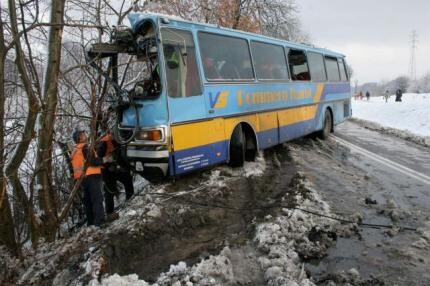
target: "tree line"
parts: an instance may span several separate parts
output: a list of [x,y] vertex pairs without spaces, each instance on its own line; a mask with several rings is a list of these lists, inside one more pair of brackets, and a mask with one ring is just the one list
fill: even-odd
[[400,76],[392,80],[385,80],[378,82],[373,82],[365,83],[359,86],[355,86],[355,92],[364,91],[362,92],[369,91],[373,95],[377,96],[378,95],[380,96],[384,94],[387,89],[390,94],[394,94],[397,89],[400,89],[403,93],[407,92],[414,93],[430,93],[430,73],[428,73],[419,78],[415,81],[406,76]]

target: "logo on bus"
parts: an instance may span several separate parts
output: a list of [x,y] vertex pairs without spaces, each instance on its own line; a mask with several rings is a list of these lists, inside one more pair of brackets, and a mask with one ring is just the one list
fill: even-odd
[[226,107],[228,102],[228,98],[229,92],[227,91],[220,91],[215,94],[211,92],[209,92],[210,107],[213,108],[222,108]]

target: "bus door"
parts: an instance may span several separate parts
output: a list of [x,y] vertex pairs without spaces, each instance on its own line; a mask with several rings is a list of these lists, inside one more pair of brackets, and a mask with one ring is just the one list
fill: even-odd
[[201,136],[203,131],[199,123],[205,118],[205,108],[199,72],[196,59],[196,50],[192,34],[190,31],[168,28],[161,28],[161,34],[164,57],[164,68],[166,76],[166,86],[171,132],[173,147],[170,160],[171,175],[179,174],[199,168],[205,164],[205,155],[198,147],[203,143]]

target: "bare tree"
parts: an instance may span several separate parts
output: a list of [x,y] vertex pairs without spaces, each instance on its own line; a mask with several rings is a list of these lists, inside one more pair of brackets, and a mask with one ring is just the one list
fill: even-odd
[[15,255],[19,255],[19,248],[17,244],[12,214],[10,206],[9,197],[7,191],[7,183],[3,172],[5,163],[5,158],[4,154],[5,146],[4,142],[5,134],[4,122],[5,112],[5,64],[7,52],[5,43],[4,26],[2,18],[3,11],[0,6],[0,245],[4,245]]
[[156,12],[165,12],[169,14],[178,15],[184,19],[209,23],[225,27],[252,32],[258,32],[268,36],[301,42],[309,42],[309,36],[301,30],[299,18],[297,17],[298,11],[295,0],[202,0],[190,0],[186,1],[180,0],[174,0],[167,3],[161,3],[158,5],[152,5],[151,9]]
[[46,73],[44,78],[42,107],[41,111],[38,134],[38,144],[36,164],[38,170],[37,177],[39,196],[39,203],[41,210],[45,212],[44,228],[46,237],[53,241],[57,228],[57,211],[58,207],[56,190],[53,188],[52,169],[53,136],[56,117],[56,110],[58,98],[58,91],[61,51],[62,36],[63,32],[65,0],[53,0],[51,3],[51,15],[49,31],[48,48],[48,60],[46,66]]
[[24,211],[34,245],[37,245],[39,234],[39,225],[35,217],[32,202],[32,197],[28,198],[19,176],[19,169],[25,157],[31,142],[35,135],[34,130],[38,113],[40,108],[37,93],[33,86],[34,72],[25,60],[25,55],[20,40],[21,34],[18,28],[18,20],[16,4],[14,0],[8,1],[11,30],[12,43],[15,50],[15,62],[21,79],[22,87],[25,90],[27,98],[27,112],[25,122],[20,140],[16,145],[13,153],[6,166],[6,175],[13,189],[18,202]]

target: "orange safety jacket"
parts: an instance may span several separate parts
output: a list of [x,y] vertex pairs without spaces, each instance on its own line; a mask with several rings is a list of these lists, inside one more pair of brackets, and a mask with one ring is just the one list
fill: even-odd
[[101,141],[106,143],[107,148],[106,150],[106,154],[104,154],[104,156],[108,156],[112,154],[112,153],[115,149],[115,147],[113,143],[113,138],[111,134],[105,134],[101,139]]
[[[84,143],[80,143],[76,145],[71,156],[71,160],[73,168],[73,173],[74,179],[78,179],[82,176],[84,168],[85,162],[85,158],[83,153],[83,149],[86,144]],[[97,174],[101,174],[101,168],[98,166],[88,166],[85,173],[87,175],[85,176]]]

